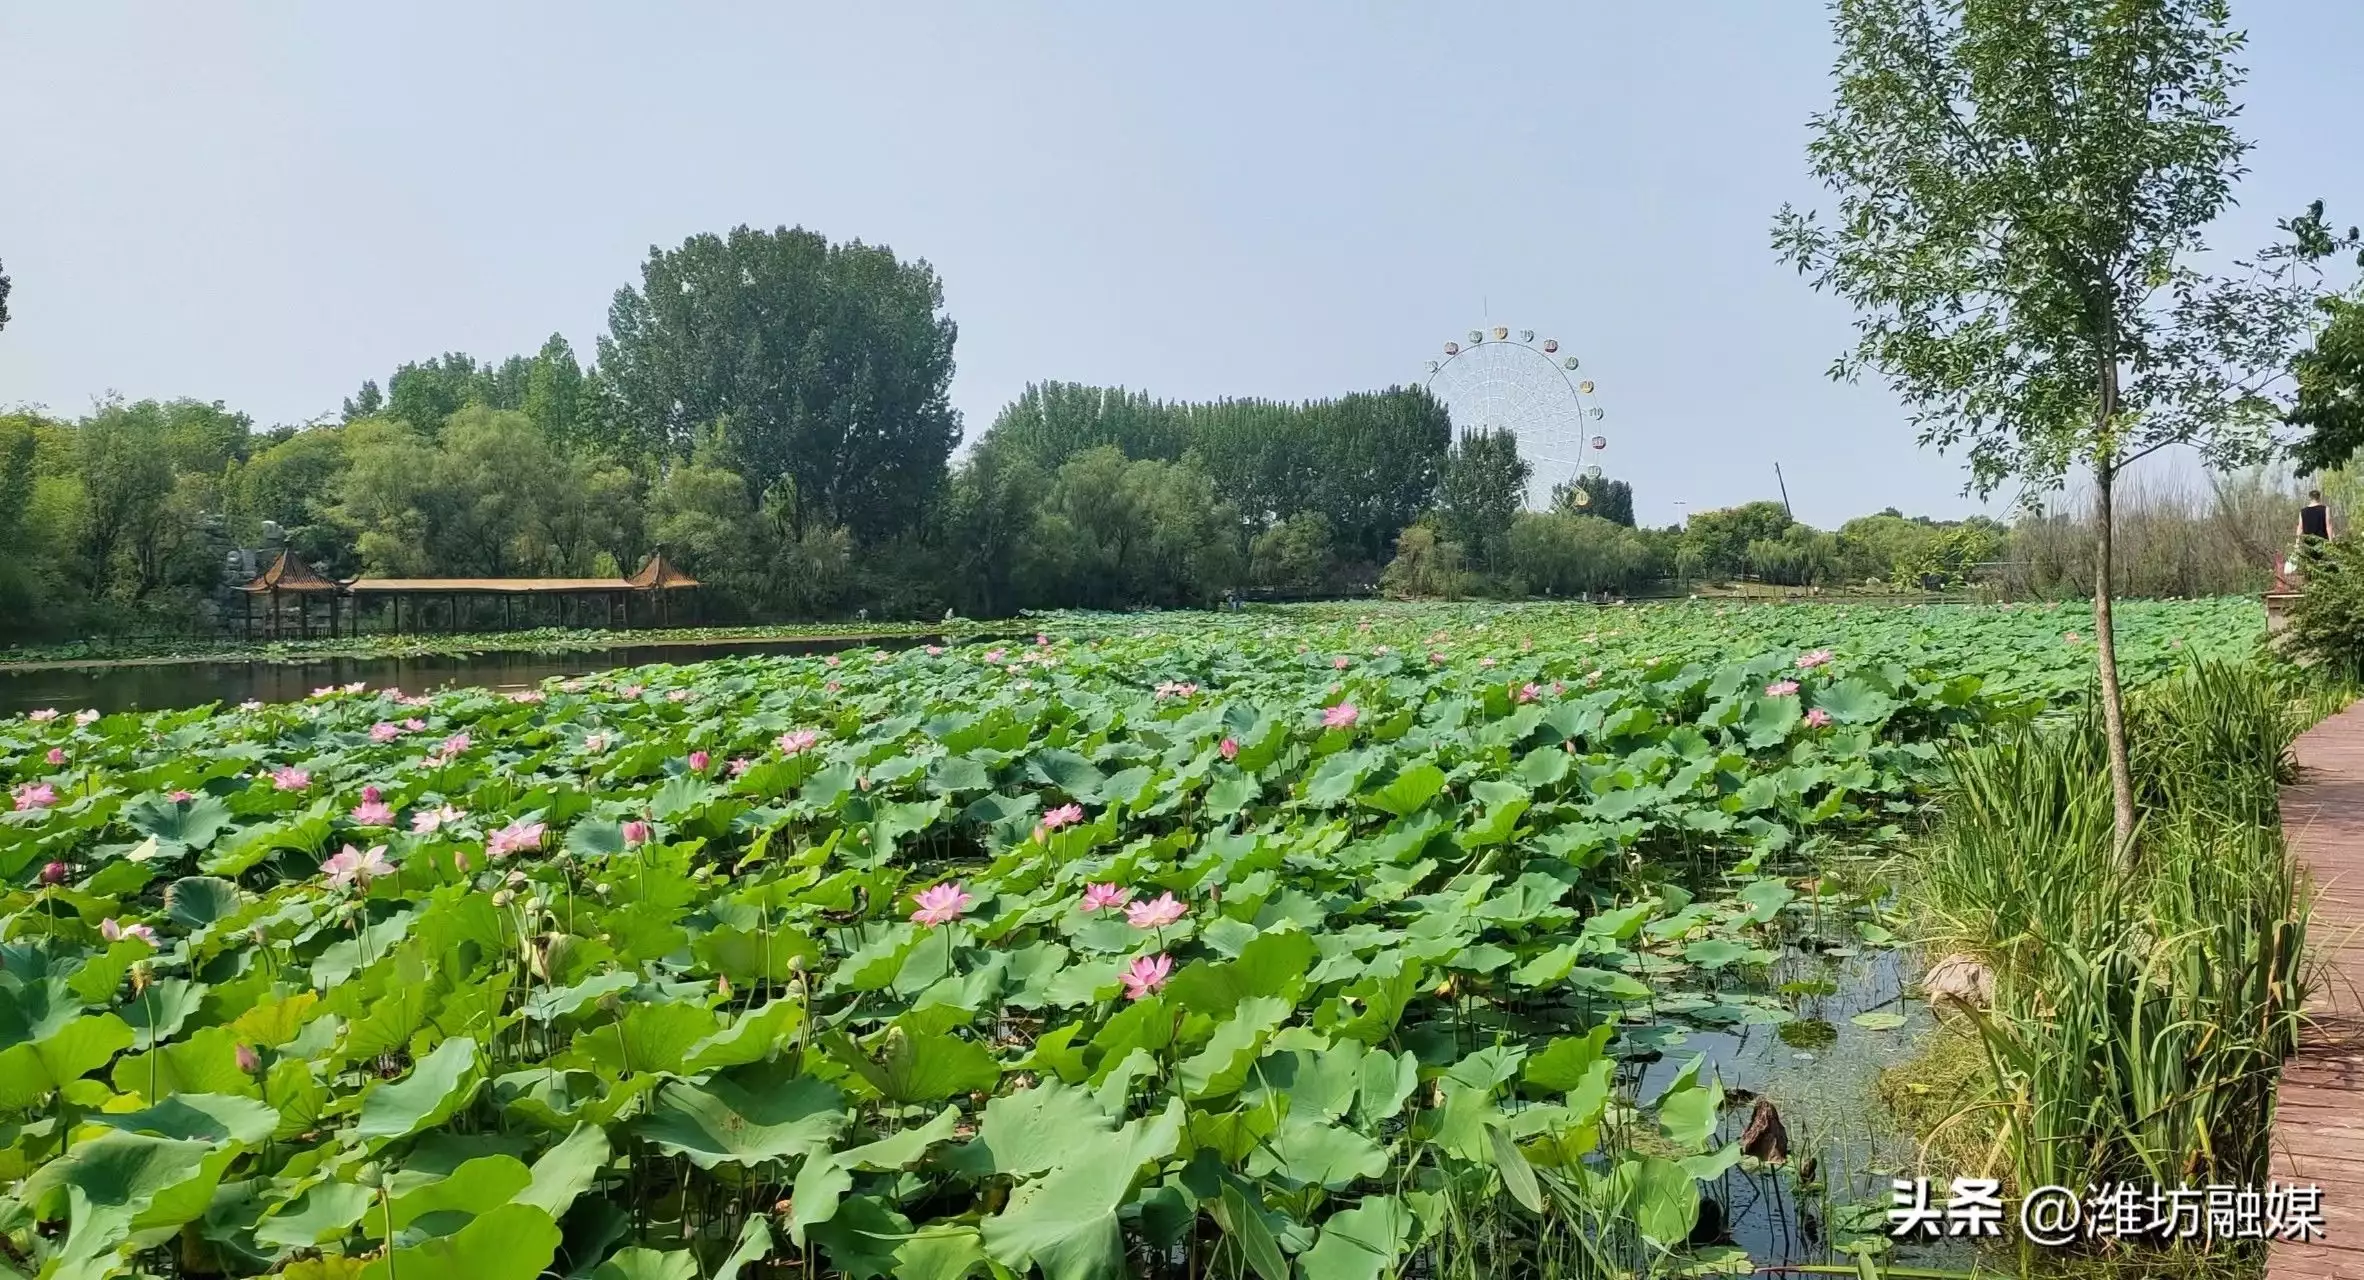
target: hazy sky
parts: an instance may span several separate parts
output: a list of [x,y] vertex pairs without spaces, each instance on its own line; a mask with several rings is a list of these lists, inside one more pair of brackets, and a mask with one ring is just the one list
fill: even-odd
[[[747,222],[863,239],[934,263],[960,329],[953,397],[973,434],[1030,380],[1123,384],[1173,398],[1324,396],[1418,378],[1444,342],[1488,321],[1557,336],[1598,382],[1612,474],[1633,479],[1643,520],[1772,495],[1778,458],[1800,517],[1824,525],[1889,504],[1939,515],[1969,510],[1954,461],[1921,452],[1884,389],[1832,385],[1823,370],[1849,340],[1848,313],[1773,261],[1766,227],[1783,200],[1829,205],[1804,174],[1805,120],[1828,99],[1826,13],[1805,0],[1610,3],[764,4],[124,4],[0,0],[0,260],[17,283],[0,343],[0,400],[78,413],[97,395],[219,398],[269,424],[328,414],[364,379],[448,349],[498,359],[562,331],[588,359],[609,301],[653,246]],[[2248,0],[2252,174],[2218,241],[2247,250],[2316,195],[2340,222],[2364,220],[2364,139],[2354,127],[2364,8],[2347,0]]]

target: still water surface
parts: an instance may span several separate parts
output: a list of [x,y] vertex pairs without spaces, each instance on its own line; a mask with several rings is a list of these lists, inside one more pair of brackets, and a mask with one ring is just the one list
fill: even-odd
[[903,648],[937,639],[928,635],[879,639],[725,640],[634,645],[566,653],[496,652],[469,655],[390,658],[342,658],[295,661],[185,661],[38,668],[0,672],[0,717],[52,706],[68,712],[92,707],[103,712],[178,709],[210,704],[234,705],[246,701],[281,702],[303,699],[315,688],[362,681],[374,688],[394,686],[416,693],[452,686],[523,688],[551,679],[611,669],[758,654],[791,655],[816,654],[858,647]]

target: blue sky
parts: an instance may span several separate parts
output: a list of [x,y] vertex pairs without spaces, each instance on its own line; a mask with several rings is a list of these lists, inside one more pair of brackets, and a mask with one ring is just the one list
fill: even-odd
[[[78,412],[100,394],[220,398],[269,424],[326,414],[363,379],[450,348],[499,358],[561,331],[586,355],[649,246],[736,224],[797,224],[931,260],[961,331],[953,396],[973,434],[1033,379],[1122,384],[1177,398],[1322,396],[1419,378],[1443,342],[1487,321],[1556,335],[1598,382],[1612,474],[1633,480],[1644,521],[1770,495],[1779,459],[1800,517],[1825,525],[1887,505],[1941,515],[1970,511],[1954,461],[1921,451],[1884,388],[1830,384],[1823,370],[1849,340],[1848,313],[1772,260],[1766,226],[1783,200],[1828,204],[1804,174],[1806,118],[1827,101],[1829,50],[1824,9],[1795,0],[1682,4],[985,4],[658,6],[626,4],[34,4],[0,3],[0,260],[17,283],[0,343],[0,400]],[[2335,221],[2364,221],[2364,152],[2351,85],[2364,5],[2248,0],[2252,173],[2216,240],[2246,250],[2311,197],[2327,198]]]

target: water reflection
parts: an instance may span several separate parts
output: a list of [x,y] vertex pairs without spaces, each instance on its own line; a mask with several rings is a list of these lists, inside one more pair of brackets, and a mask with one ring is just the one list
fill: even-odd
[[659,663],[685,663],[732,656],[817,654],[859,647],[899,649],[938,639],[923,635],[876,639],[722,640],[643,644],[567,653],[498,652],[394,658],[341,658],[293,661],[184,661],[41,668],[0,672],[0,716],[47,707],[108,712],[178,709],[214,703],[295,701],[321,686],[366,682],[373,688],[392,686],[419,693],[453,685],[521,689],[552,678]]

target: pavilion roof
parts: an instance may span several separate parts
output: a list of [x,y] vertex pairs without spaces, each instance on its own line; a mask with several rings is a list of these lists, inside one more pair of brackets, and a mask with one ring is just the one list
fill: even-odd
[[283,549],[266,571],[237,589],[253,593],[281,591],[334,593],[340,590],[339,584],[319,573],[291,550]]
[[635,587],[643,589],[660,589],[693,588],[700,585],[697,581],[671,564],[664,554],[662,548],[658,548],[629,580]]

